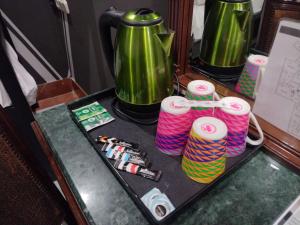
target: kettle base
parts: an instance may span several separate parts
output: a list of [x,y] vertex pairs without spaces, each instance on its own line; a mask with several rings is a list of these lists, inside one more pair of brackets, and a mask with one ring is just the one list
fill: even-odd
[[237,81],[239,78],[244,67],[244,64],[240,66],[234,67],[218,67],[210,65],[201,60],[202,59],[197,58],[191,62],[191,65],[193,69],[201,73],[203,73],[211,78],[221,81]]
[[112,104],[112,107],[115,113],[118,116],[132,121],[138,123],[145,125],[150,125],[156,123],[157,121],[160,109],[160,103],[149,105],[136,105],[127,103],[117,98],[115,98]]

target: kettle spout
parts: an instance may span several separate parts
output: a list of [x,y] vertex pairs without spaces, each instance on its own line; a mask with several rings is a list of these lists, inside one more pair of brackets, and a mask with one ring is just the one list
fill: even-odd
[[234,10],[235,15],[241,30],[244,31],[245,31],[251,15],[251,12],[247,10]]
[[173,31],[168,32],[170,33],[157,33],[155,34],[155,38],[157,39],[159,44],[160,44],[167,56],[169,56],[171,51],[171,48],[175,32]]

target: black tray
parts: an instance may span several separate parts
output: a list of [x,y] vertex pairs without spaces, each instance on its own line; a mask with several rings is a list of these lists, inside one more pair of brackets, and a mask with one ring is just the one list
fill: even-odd
[[[241,155],[237,157],[227,159],[226,168],[225,172],[213,182],[209,184],[201,184],[193,181],[184,174],[180,166],[181,156],[174,157],[166,155],[156,149],[154,143],[156,131],[156,125],[149,126],[136,124],[132,122],[121,119],[112,111],[111,104],[115,97],[114,89],[108,89],[80,99],[68,105],[69,110],[75,109],[90,103],[97,101],[107,109],[116,119],[115,121],[90,131],[86,132],[79,122],[77,122],[72,113],[70,113],[74,121],[85,135],[107,165],[118,179],[122,186],[123,186],[145,216],[153,224],[168,224],[181,211],[187,206],[211,189],[215,184],[252,157],[256,153],[260,146],[248,146],[245,152]],[[95,138],[99,135],[106,135],[121,138],[129,141],[138,143],[143,151],[147,152],[152,165],[152,169],[162,171],[162,176],[159,182],[155,182],[136,175],[133,175],[122,171],[116,170],[110,160],[106,158],[105,154],[100,151],[101,146],[95,142]],[[140,198],[154,187],[156,187],[162,192],[166,194],[176,209],[161,221],[157,221],[143,203]]]

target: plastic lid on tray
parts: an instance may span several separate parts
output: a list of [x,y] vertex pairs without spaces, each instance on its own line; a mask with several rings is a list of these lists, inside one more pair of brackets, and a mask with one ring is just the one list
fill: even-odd
[[175,104],[177,103],[175,102],[188,101],[186,98],[179,96],[169,96],[162,101],[161,106],[161,110],[163,110],[165,112],[176,115],[179,115],[187,113],[190,109],[190,107],[183,106],[179,106]]
[[228,107],[221,108],[221,110],[229,114],[234,115],[244,115],[249,114],[249,113],[251,109],[250,105],[244,100],[240,98],[236,97],[225,97],[220,100]]
[[201,117],[194,121],[192,128],[193,132],[200,137],[209,140],[218,140],[222,139],[227,136],[227,130],[228,130],[226,125],[222,120],[212,117]]

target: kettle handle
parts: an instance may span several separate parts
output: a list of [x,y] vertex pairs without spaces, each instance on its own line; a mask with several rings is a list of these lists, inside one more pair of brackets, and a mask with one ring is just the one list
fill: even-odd
[[121,19],[125,12],[117,11],[115,7],[111,7],[103,13],[100,18],[99,23],[100,34],[102,45],[102,46],[108,65],[113,77],[115,77],[114,68],[114,52],[111,34],[111,27],[117,28],[120,23]]

